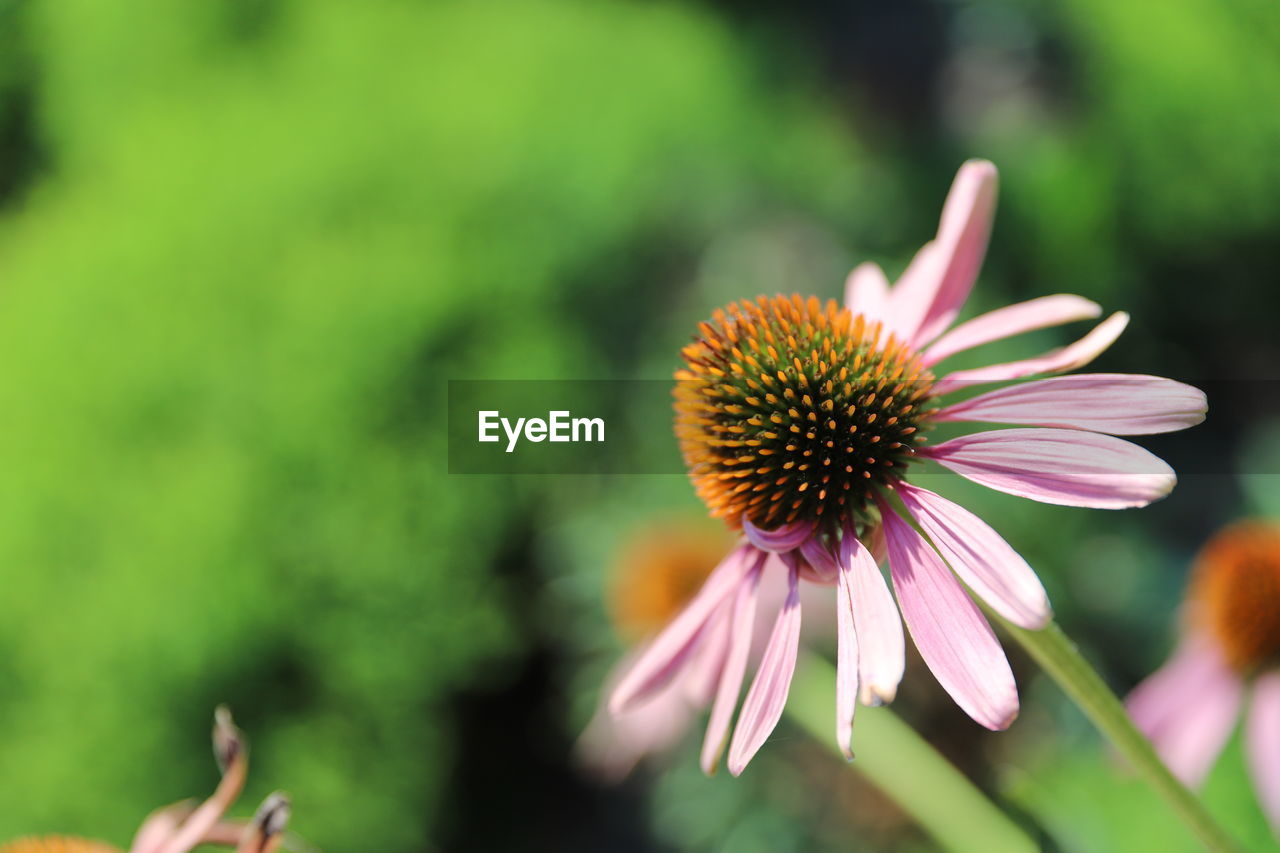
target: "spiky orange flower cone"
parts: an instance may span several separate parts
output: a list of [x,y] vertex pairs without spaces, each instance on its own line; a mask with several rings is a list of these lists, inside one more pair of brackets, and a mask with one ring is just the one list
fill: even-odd
[[1235,727],[1247,698],[1246,746],[1257,795],[1276,833],[1280,836],[1280,523],[1247,521],[1224,528],[1205,545],[1196,561],[1187,595],[1185,632],[1177,650],[1168,662],[1134,690],[1127,703],[1136,724],[1146,732],[1169,767],[1191,787],[1201,784]]
[[895,339],[882,340],[881,326],[830,301],[793,295],[740,302],[715,312],[713,322],[700,324],[700,338],[682,351],[688,369],[676,373],[676,430],[686,463],[698,493],[713,514],[738,529],[745,520],[764,530],[803,520],[833,535],[852,513],[863,513],[877,491],[902,475],[920,437],[919,426],[927,410],[933,378],[916,355]]
[[[921,249],[893,288],[877,266],[865,263],[850,275],[844,305],[796,296],[764,296],[716,310],[681,353],[686,366],[677,373],[675,428],[691,480],[711,513],[745,537],[616,685],[610,705],[617,713],[644,704],[686,669],[711,670],[715,693],[701,759],[705,771],[714,770],[727,743],[730,772],[739,773],[764,742],[782,714],[796,660],[801,624],[800,581],[837,587],[837,741],[849,755],[855,704],[891,701],[904,670],[904,620],[925,662],[943,687],[974,720],[992,729],[1007,728],[1018,712],[1017,690],[1003,650],[966,588],[1019,628],[1039,629],[1051,619],[1047,598],[1035,573],[995,530],[960,506],[909,481],[914,461],[925,459],[990,488],[1048,503],[1110,509],[1143,506],[1168,494],[1176,479],[1170,467],[1137,445],[1114,437],[1179,430],[1203,420],[1206,399],[1199,390],[1159,377],[1104,374],[1040,379],[957,400],[948,396],[968,387],[1075,370],[1105,350],[1123,330],[1128,316],[1117,312],[1075,343],[1035,358],[935,375],[935,368],[952,355],[1019,333],[1100,316],[1100,306],[1078,296],[1054,295],[999,309],[952,327],[979,273],[995,206],[996,170],[988,162],[972,161],[961,167],[945,203],[936,237]],[[765,576],[783,577],[788,587],[756,673],[733,726]],[[923,436],[933,424],[944,421],[1007,424],[1021,428],[981,431],[928,447]],[[877,564],[886,555],[897,598],[895,604]]]

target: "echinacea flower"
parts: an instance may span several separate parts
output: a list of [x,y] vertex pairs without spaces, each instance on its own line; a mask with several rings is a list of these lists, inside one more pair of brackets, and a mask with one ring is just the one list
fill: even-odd
[[[220,707],[216,713],[213,734],[214,752],[223,776],[213,795],[197,806],[188,801],[169,806],[151,814],[139,829],[130,847],[130,853],[186,853],[202,845],[214,845],[232,848],[239,853],[272,853],[280,849],[290,809],[288,798],[279,793],[270,794],[249,822],[224,819],[225,812],[237,799],[247,776],[248,766],[247,746],[241,732],[235,727],[227,710]],[[0,853],[120,853],[116,848],[100,842],[60,836],[19,839],[0,846]]]
[[1126,703],[1136,724],[1146,733],[1169,768],[1189,787],[1199,787],[1228,740],[1246,703],[1245,743],[1249,765],[1258,798],[1275,833],[1280,836],[1280,524],[1255,521],[1238,523],[1219,532],[1205,545],[1197,559],[1186,599],[1184,635],[1169,661],[1135,689]]
[[[745,676],[763,576],[781,573],[789,588],[727,746],[729,770],[738,775],[772,732],[783,711],[798,654],[801,581],[837,587],[837,741],[848,756],[856,701],[869,704],[891,701],[904,671],[903,619],[923,659],[952,699],[977,722],[995,731],[1008,726],[1018,712],[1017,689],[1001,645],[964,585],[1009,622],[1030,629],[1044,627],[1052,614],[1037,575],[994,529],[963,507],[907,481],[910,462],[925,458],[987,487],[1047,503],[1110,509],[1143,506],[1168,494],[1176,480],[1173,470],[1146,450],[1113,436],[1181,430],[1204,419],[1205,397],[1195,388],[1157,377],[1100,374],[1040,379],[949,404],[941,398],[966,387],[1071,371],[1088,363],[1117,339],[1129,318],[1115,313],[1074,344],[1035,358],[938,375],[937,366],[953,354],[1024,332],[1101,315],[1099,305],[1076,295],[1049,296],[1001,308],[952,327],[976,279],[987,244],[996,197],[996,167],[982,160],[962,165],[945,204],[936,238],[920,250],[894,287],[872,263],[857,267],[848,279],[845,304],[783,296],[740,302],[716,312],[682,354],[687,368],[677,373],[677,433],[691,478],[711,513],[745,535],[689,604],[641,654],[612,692],[610,708],[618,713],[637,706],[693,667],[711,668],[716,688],[700,761],[708,773],[719,764]],[[927,428],[940,421],[1009,424],[1018,428],[977,432],[927,448],[921,441]],[[877,564],[886,555],[897,605]]]

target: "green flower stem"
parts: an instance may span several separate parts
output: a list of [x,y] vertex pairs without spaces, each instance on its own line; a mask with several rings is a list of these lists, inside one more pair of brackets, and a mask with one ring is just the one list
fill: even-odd
[[1199,800],[1173,775],[1159,758],[1149,740],[1136,728],[1122,704],[1069,638],[1052,622],[1043,630],[1031,631],[1016,627],[992,612],[992,617],[1029,652],[1045,672],[1050,675],[1128,762],[1167,802],[1191,831],[1212,851],[1237,851],[1242,849],[1214,820]]
[[[969,780],[889,709],[882,707],[859,707],[855,719],[855,760],[849,764],[894,801],[937,841],[941,848],[956,853],[1034,853],[1040,847],[976,788]],[[839,755],[835,734],[836,678],[834,667],[824,659],[812,654],[800,656],[790,690],[786,714],[821,742],[829,746]]]

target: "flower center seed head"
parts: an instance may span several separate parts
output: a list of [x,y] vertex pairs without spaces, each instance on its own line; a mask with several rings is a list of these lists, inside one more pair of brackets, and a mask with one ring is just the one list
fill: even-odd
[[765,530],[796,521],[810,521],[833,533],[849,511],[861,516],[876,487],[896,478],[913,453],[928,413],[933,376],[922,367],[916,355],[892,337],[882,342],[880,325],[829,302],[793,295],[738,302],[714,313],[712,322],[699,324],[700,335],[681,352],[688,368],[676,373],[676,431],[687,468],[700,496],[713,514],[737,529],[745,518]]
[[1200,553],[1193,574],[1191,588],[1194,618],[1202,619],[1221,646],[1229,664],[1243,674],[1251,674],[1267,666],[1280,665],[1280,526],[1259,522],[1243,522],[1228,527],[1210,540]]

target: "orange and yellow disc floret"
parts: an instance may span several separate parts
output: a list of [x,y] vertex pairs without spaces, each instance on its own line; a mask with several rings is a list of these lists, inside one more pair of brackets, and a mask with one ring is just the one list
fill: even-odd
[[725,530],[699,515],[695,520],[683,518],[662,519],[647,525],[636,533],[620,551],[613,568],[609,593],[609,608],[613,623],[622,639],[635,642],[652,635],[666,625],[694,597],[710,573],[733,545]]
[[1207,628],[1218,642],[1229,664],[1243,675],[1251,675],[1264,668],[1280,665],[1280,524],[1251,521],[1232,525],[1214,536],[1201,551],[1194,569],[1191,586],[1191,616]]
[[923,368],[915,354],[891,336],[882,341],[881,327],[830,302],[793,295],[738,302],[714,313],[712,321],[699,324],[700,335],[681,352],[688,368],[676,373],[676,430],[686,465],[698,493],[713,514],[738,529],[745,518],[764,530],[799,521],[811,521],[820,529],[833,534],[847,515],[862,516],[876,488],[897,478],[913,454],[930,408],[933,376]]
[[55,836],[48,837],[21,839],[0,846],[0,853],[118,853],[116,848],[96,842],[74,838]]

